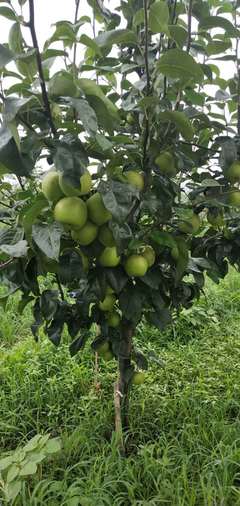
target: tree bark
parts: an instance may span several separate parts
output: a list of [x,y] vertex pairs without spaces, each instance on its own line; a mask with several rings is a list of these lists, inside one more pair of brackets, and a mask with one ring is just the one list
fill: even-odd
[[129,377],[128,372],[131,368],[132,341],[133,329],[129,321],[124,321],[122,324],[122,338],[124,346],[123,347],[124,353],[119,358],[119,391],[121,395],[121,414],[122,428],[123,432],[128,431],[130,426],[129,423],[129,392],[130,388],[129,383]]

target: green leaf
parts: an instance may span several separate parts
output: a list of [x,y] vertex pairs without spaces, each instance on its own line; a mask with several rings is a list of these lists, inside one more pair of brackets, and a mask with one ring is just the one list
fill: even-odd
[[10,257],[17,258],[25,257],[27,255],[28,249],[28,245],[26,240],[20,240],[20,241],[13,245],[7,244],[3,244],[0,246],[0,250],[10,256]]
[[13,173],[19,176],[28,176],[31,172],[34,166],[33,160],[26,154],[19,153],[19,151],[15,141],[14,141],[12,133],[10,129],[4,126],[0,130],[0,166],[6,167],[5,173]]
[[147,313],[146,317],[150,324],[158,328],[158,329],[162,331],[171,321],[171,314],[169,309],[165,308],[162,309],[158,311]]
[[107,151],[112,148],[113,144],[102,134],[98,133],[96,135],[96,140],[98,144],[102,150],[103,151]]
[[40,215],[43,210],[49,207],[49,203],[43,194],[39,194],[31,204],[27,208],[27,209],[24,208],[20,213],[20,219],[21,221],[28,239],[30,239],[31,232],[33,223],[35,222],[37,217]]
[[163,32],[169,35],[168,25],[169,17],[169,11],[167,3],[164,1],[159,0],[155,2],[150,6],[149,15],[149,29],[154,33],[159,33]]
[[7,479],[6,477],[8,483],[9,483],[15,479],[19,474],[19,469],[16,464],[13,464],[8,470],[7,477]]
[[89,133],[90,136],[94,136],[96,134],[98,127],[97,118],[96,114],[94,110],[89,104],[86,100],[80,99],[76,99],[72,98],[71,102],[73,106],[76,110],[78,114],[78,118],[79,118],[83,125],[85,130]]
[[63,228],[60,224],[55,222],[56,223],[48,224],[37,223],[33,225],[32,230],[32,236],[34,240],[37,245],[46,256],[51,259],[58,260],[60,251],[60,246],[61,236],[63,232]]
[[137,43],[137,38],[136,33],[132,31],[127,29],[118,29],[116,30],[111,30],[104,32],[103,32],[97,37],[95,39],[96,44],[100,47],[107,47],[105,46],[111,47],[115,44],[132,45],[136,45]]
[[9,502],[14,502],[21,490],[22,485],[21,481],[17,480],[9,484],[5,487],[5,491],[6,501]]
[[79,42],[84,45],[92,49],[96,55],[102,56],[102,52],[99,46],[94,39],[92,39],[88,36],[86,34],[82,34],[79,39]]
[[175,278],[176,286],[182,278],[186,270],[188,265],[189,255],[188,247],[186,241],[180,237],[177,237],[176,239],[179,255],[177,262]]
[[189,120],[183,112],[175,111],[166,111],[159,113],[159,119],[165,121],[169,121],[175,124],[176,127],[183,137],[184,138],[189,141],[193,138],[194,134],[194,130]]
[[56,149],[54,157],[54,162],[55,166],[59,171],[63,173],[66,178],[74,186],[79,186],[79,178],[84,172],[88,164],[88,157],[84,147],[80,140],[75,136],[70,134],[66,134],[61,140],[56,143]]
[[170,34],[171,38],[176,42],[180,49],[181,48],[182,48],[185,43],[187,39],[188,35],[187,31],[181,26],[177,25],[169,25],[168,27]]
[[123,223],[131,211],[135,203],[134,196],[138,196],[139,192],[131,185],[112,180],[108,181],[102,181],[99,186],[98,190],[101,194],[105,207],[110,211],[114,219],[119,223]]
[[0,471],[4,471],[5,469],[9,468],[10,464],[11,466],[13,462],[13,460],[12,456],[7,456],[9,457],[5,457],[0,460]]
[[100,85],[99,85],[93,80],[85,78],[80,78],[78,82],[80,88],[84,93],[87,99],[91,106],[95,110],[98,120],[99,124],[103,126],[107,131],[111,131],[114,129],[114,125],[118,125],[119,119],[118,110],[114,103],[107,97],[105,95]]
[[163,54],[159,61],[157,65],[158,70],[168,77],[173,78],[181,79],[184,81],[190,80],[196,82],[200,82],[204,79],[204,75],[200,65],[194,60],[192,56],[185,52],[179,49],[171,49]]
[[13,10],[7,7],[3,6],[4,7],[0,7],[0,16],[2,16],[10,20],[16,21],[17,18]]
[[45,451],[49,454],[53,454],[59,452],[61,449],[62,448],[61,441],[59,438],[53,438],[48,441],[44,448],[44,452]]
[[21,470],[20,471],[19,475],[22,476],[29,476],[35,474],[37,471],[37,464],[33,462],[29,461],[27,461],[23,466]]
[[155,242],[161,246],[165,246],[171,248],[171,249],[175,247],[176,247],[176,242],[174,238],[170,233],[163,231],[153,231],[151,234],[151,239]]
[[10,61],[14,59],[14,54],[7,47],[2,44],[0,44],[0,68],[4,68]]
[[137,27],[138,26],[144,23],[144,9],[143,8],[139,9],[134,15],[133,20],[133,26]]
[[29,104],[33,99],[33,97],[23,98],[10,97],[5,100],[4,104],[3,115],[5,119],[8,123],[14,120],[15,117],[22,108],[25,108],[26,104]]
[[227,36],[232,37],[239,37],[240,35],[240,31],[236,28],[234,26],[227,18],[219,16],[208,16],[208,17],[201,19],[199,25],[199,30],[203,30],[208,31],[209,29],[216,28],[221,28],[225,30]]
[[232,47],[231,41],[225,41],[227,42],[221,41],[213,41],[209,43],[206,48],[207,55],[210,56],[215,54],[219,54],[223,53],[228,49]]
[[65,46],[72,46],[72,44],[76,42],[76,34],[74,30],[74,28],[71,22],[70,21],[66,21],[62,20],[64,21],[60,21],[55,24],[56,28],[55,32],[54,33],[51,37],[49,41],[45,44],[45,48],[52,43],[56,41],[61,41],[63,42]]

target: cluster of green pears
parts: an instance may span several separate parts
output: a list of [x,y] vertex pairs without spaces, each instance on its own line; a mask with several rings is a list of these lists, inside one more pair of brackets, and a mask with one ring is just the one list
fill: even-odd
[[[71,234],[72,238],[80,247],[89,246],[93,241],[98,240],[102,247],[101,251],[97,259],[97,263],[104,267],[117,267],[121,262],[128,276],[133,277],[144,276],[149,268],[155,263],[155,253],[153,249],[150,245],[144,245],[139,253],[122,258],[118,253],[114,237],[108,223],[112,218],[111,214],[106,208],[100,193],[92,189],[92,178],[90,173],[87,169],[79,179],[79,187],[75,187],[65,181],[63,174],[52,168],[44,177],[42,183],[42,190],[47,199],[53,203],[53,209],[54,219],[63,224]],[[113,307],[115,302],[113,293],[106,293],[105,299],[99,303],[100,310],[108,312],[108,324],[114,327],[119,325],[119,320],[117,314],[113,312]],[[144,179],[142,173],[135,171],[129,171],[125,173],[126,181],[141,191],[144,187]],[[87,271],[89,267],[89,259],[82,251],[83,266]]]

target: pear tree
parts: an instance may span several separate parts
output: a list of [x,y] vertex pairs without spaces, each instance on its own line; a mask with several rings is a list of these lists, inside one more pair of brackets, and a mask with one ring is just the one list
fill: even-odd
[[[239,1],[227,0],[123,0],[114,9],[99,1],[87,0],[89,14],[83,16],[78,0],[68,2],[73,21],[57,20],[47,40],[40,46],[36,29],[34,0],[1,0],[0,19],[9,23],[9,37],[0,47],[1,120],[0,141],[0,182],[1,204],[0,254],[1,302],[3,306],[16,291],[21,292],[19,315],[29,303],[33,312],[32,333],[37,341],[41,328],[55,346],[60,346],[64,326],[68,329],[70,354],[74,356],[88,343],[102,360],[114,360],[118,366],[118,377],[115,388],[116,425],[119,431],[129,429],[129,390],[144,382],[151,357],[143,354],[134,339],[140,322],[155,326],[161,332],[183,308],[188,308],[201,293],[207,276],[217,283],[227,274],[230,264],[240,269],[240,187],[240,69],[239,42],[240,30]],[[42,282],[43,277],[51,281],[50,287]],[[227,64],[229,68],[227,76],[222,74]],[[94,336],[92,328],[99,328]]]

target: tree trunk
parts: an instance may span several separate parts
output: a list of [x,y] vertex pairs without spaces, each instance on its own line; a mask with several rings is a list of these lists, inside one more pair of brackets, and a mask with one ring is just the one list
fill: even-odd
[[122,349],[123,350],[119,358],[119,380],[118,385],[120,402],[121,412],[121,419],[122,429],[123,433],[129,430],[129,382],[131,375],[131,365],[132,343],[133,329],[129,321],[124,321],[122,324],[122,340],[123,344]]

